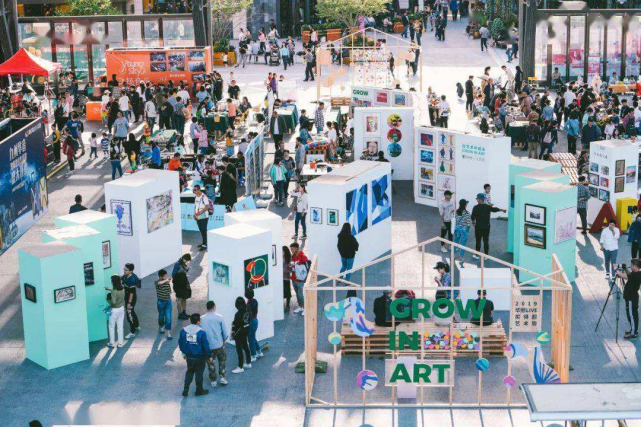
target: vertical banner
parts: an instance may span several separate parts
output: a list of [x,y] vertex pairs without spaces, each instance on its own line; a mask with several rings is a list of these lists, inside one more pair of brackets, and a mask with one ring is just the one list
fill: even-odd
[[519,292],[514,292],[512,300],[512,306],[510,324],[511,332],[541,332],[542,310],[542,298],[540,290],[538,295],[523,295]]

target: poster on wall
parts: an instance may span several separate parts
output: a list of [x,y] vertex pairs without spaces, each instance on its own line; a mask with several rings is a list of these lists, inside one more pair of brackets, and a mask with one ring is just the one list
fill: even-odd
[[513,293],[510,326],[511,332],[541,332],[542,310],[542,300],[540,291],[537,295],[522,295],[519,290]]
[[371,185],[372,187],[372,195],[371,199],[372,203],[372,226],[390,217],[392,213],[391,196],[391,175],[385,175],[380,178],[372,181]]
[[244,275],[245,289],[254,289],[269,285],[269,268],[268,255],[264,254],[244,261],[244,269],[245,267]]
[[214,261],[212,264],[212,283],[227,287],[231,286],[230,281],[229,268],[228,266]]
[[85,286],[90,286],[95,284],[94,267],[93,262],[88,262],[90,263],[84,263],[83,267],[84,269],[84,280]]
[[133,236],[132,221],[131,202],[127,201],[119,200],[111,200],[110,203],[111,213],[116,215],[117,224],[117,235]]
[[555,243],[559,243],[576,238],[577,216],[577,207],[573,206],[565,209],[555,211]]
[[103,241],[101,246],[102,252],[102,259],[103,269],[106,269],[111,268],[112,264],[111,255],[111,245],[110,241]]
[[346,221],[350,224],[352,232],[354,236],[366,230],[368,226],[368,205],[367,201],[368,195],[367,188],[367,184],[365,184],[361,187],[353,190],[346,194]]
[[56,289],[54,291],[54,303],[60,303],[72,300],[76,298],[75,286],[72,285],[67,287]]
[[365,129],[364,136],[379,136],[380,130],[380,114],[375,113],[365,114]]
[[173,223],[174,221],[172,190],[168,190],[168,191],[152,197],[146,200],[147,210],[147,225],[148,233],[155,231]]
[[[0,142],[0,256],[40,219],[48,212],[48,197],[47,190],[44,129],[41,119],[37,119]],[[0,128],[11,125],[12,120],[1,123]]]

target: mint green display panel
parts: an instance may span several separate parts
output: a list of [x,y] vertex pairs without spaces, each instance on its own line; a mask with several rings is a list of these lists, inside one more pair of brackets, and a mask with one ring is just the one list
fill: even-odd
[[[552,255],[556,254],[569,281],[574,281],[576,277],[576,233],[577,215],[576,208],[577,190],[575,186],[553,182],[540,182],[522,187],[520,201],[518,208],[521,220],[518,226],[517,242],[520,253],[519,261],[516,265],[541,275],[552,273]],[[521,283],[533,278],[533,276],[521,273],[519,279]],[[527,204],[531,212],[537,212],[535,218],[525,212]]]
[[70,214],[55,218],[55,224],[57,228],[66,227],[76,225],[86,225],[94,229],[102,234],[101,250],[102,254],[102,270],[104,278],[104,283],[110,285],[111,275],[119,275],[123,274],[119,270],[119,243],[116,226],[116,216],[114,215],[92,210],[85,210],[77,213]]
[[103,340],[108,337],[107,323],[108,319],[104,311],[107,303],[104,276],[102,270],[102,259],[101,244],[103,240],[103,234],[92,228],[85,225],[77,225],[45,231],[41,234],[43,242],[61,241],[80,249],[82,262],[80,269],[84,279],[83,283],[86,295],[86,307],[89,338],[89,342]]
[[27,358],[37,364],[47,369],[52,369],[89,359],[89,348],[85,291],[81,252],[78,248],[62,242],[50,242],[27,247],[18,251],[21,299],[25,345]]
[[[527,171],[517,175],[514,180],[515,196],[515,206],[521,206],[522,188],[526,186],[540,182],[555,182],[563,184],[569,184],[569,177],[559,172],[555,172],[549,169]],[[518,265],[520,257],[520,247],[517,243],[514,248],[513,264]],[[515,224],[521,223],[522,219],[521,220],[522,211],[519,209],[515,209],[514,212]],[[522,237],[522,230],[518,229],[515,229],[515,241],[519,242]]]
[[561,173],[561,164],[547,161],[516,157],[511,157],[509,169],[509,190],[508,217],[508,231],[507,248],[508,252],[513,253],[515,245],[515,228],[518,222],[515,216],[515,198],[516,194],[515,183],[516,176],[522,173],[538,170],[552,170],[550,171]]

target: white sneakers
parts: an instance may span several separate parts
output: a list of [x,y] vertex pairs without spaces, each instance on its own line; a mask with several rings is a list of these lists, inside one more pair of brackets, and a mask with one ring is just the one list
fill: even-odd
[[211,381],[210,383],[211,387],[217,387],[218,383],[215,381]]
[[305,310],[299,307],[298,309],[297,307],[297,309],[293,311],[293,313],[298,314],[303,312]]
[[245,363],[243,367],[244,369],[248,369],[252,368],[252,367],[251,363],[247,364],[249,363]]
[[227,385],[228,383],[225,377],[221,377],[219,380],[219,383],[222,385]]
[[243,373],[245,369],[238,367],[233,370],[232,369],[232,373],[236,374]]
[[252,356],[251,358],[251,362],[254,362],[258,359],[256,357]]
[[443,253],[447,253],[448,251],[448,250],[445,246],[441,246],[441,252]]
[[480,257],[478,255],[474,254],[472,256],[473,259],[480,259]]
[[260,358],[264,357],[264,354],[261,352],[257,354],[256,357],[256,358]]
[[131,333],[127,335],[126,334],[125,339],[131,339],[136,337],[136,334]]

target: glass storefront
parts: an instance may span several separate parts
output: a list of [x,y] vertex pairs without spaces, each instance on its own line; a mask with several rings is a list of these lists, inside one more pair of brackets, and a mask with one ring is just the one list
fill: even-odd
[[570,16],[569,57],[569,80],[575,80],[579,76],[584,77],[584,72],[585,40],[584,38],[585,30],[585,26],[586,16]]

